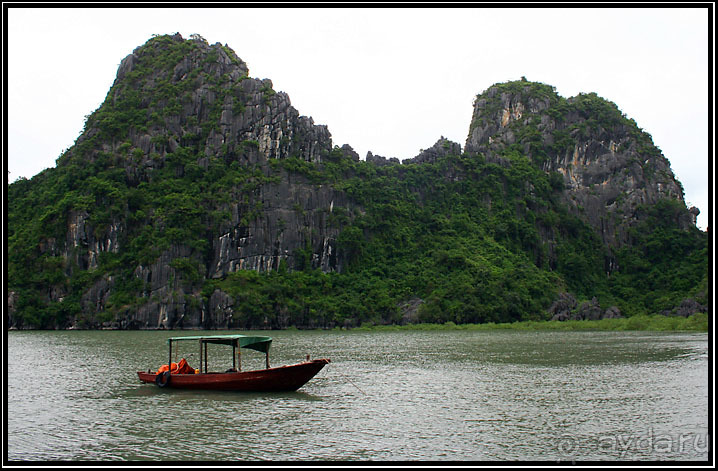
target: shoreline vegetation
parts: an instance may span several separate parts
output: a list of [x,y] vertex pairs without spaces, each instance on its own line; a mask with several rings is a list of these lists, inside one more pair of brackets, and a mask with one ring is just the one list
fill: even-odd
[[557,321],[553,320],[537,321],[531,320],[506,323],[456,324],[450,321],[442,324],[423,323],[400,325],[373,325],[365,324],[347,330],[360,331],[426,330],[462,330],[481,331],[504,330],[539,331],[644,331],[667,332],[709,332],[708,313],[697,313],[688,317],[666,316],[658,314],[648,315],[637,315],[625,318],[615,318],[595,320],[573,320]]
[[[367,323],[354,327],[336,327],[328,329],[302,329],[292,326],[280,330],[292,331],[307,330],[340,330],[364,332],[397,331],[453,331],[457,330],[480,331],[506,330],[527,331],[635,331],[658,332],[709,332],[709,319],[707,313],[697,313],[687,317],[669,316],[658,314],[647,315],[641,314],[625,318],[611,318],[596,320],[532,320],[501,323],[492,322],[477,324],[472,323],[458,324],[451,321],[443,323],[430,323],[396,324],[384,325]],[[10,328],[5,331],[16,330],[45,330],[43,329],[24,329]],[[175,329],[179,330],[203,330],[207,331],[215,329]],[[229,330],[267,330],[265,329],[225,329]],[[96,329],[65,329],[69,330],[98,330]],[[119,329],[99,329],[103,330],[121,330]]]

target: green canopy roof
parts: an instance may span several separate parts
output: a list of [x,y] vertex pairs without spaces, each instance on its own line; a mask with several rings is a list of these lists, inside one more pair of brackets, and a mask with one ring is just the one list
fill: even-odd
[[210,343],[230,345],[237,345],[241,348],[247,348],[263,352],[268,352],[273,338],[266,336],[254,336],[235,334],[233,335],[221,335],[199,336],[192,336],[174,337],[167,339],[167,342],[182,341],[200,340],[204,342]]

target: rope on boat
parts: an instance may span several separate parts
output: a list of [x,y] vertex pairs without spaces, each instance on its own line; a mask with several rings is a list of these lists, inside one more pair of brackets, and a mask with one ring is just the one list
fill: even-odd
[[347,381],[348,379],[350,383],[354,385],[357,389],[365,395],[368,395],[352,381],[350,380],[352,379],[347,378]]
[[348,377],[341,373],[339,373],[341,376],[357,388],[362,394],[367,395],[364,391],[360,388]]

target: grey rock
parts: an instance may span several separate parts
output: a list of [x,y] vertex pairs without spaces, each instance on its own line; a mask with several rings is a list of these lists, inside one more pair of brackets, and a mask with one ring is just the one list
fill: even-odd
[[388,165],[399,164],[401,163],[398,158],[393,157],[389,158],[378,155],[374,155],[371,151],[368,151],[365,159],[366,162],[374,164],[378,166],[383,166]]
[[690,216],[691,214],[690,220],[692,225],[696,225],[697,221],[697,218],[700,213],[700,211],[697,207],[693,206],[689,209]]
[[413,298],[399,305],[399,311],[401,315],[401,324],[404,325],[409,324],[413,324],[419,322],[419,310],[422,305],[424,301],[419,298]]
[[352,206],[345,195],[328,186],[318,188],[301,177],[284,173],[281,182],[264,185],[257,191],[256,200],[262,204],[262,217],[246,218],[249,208],[236,203],[231,206],[232,222],[213,243],[213,260],[208,272],[209,278],[220,278],[229,273],[240,270],[253,270],[261,272],[278,270],[283,260],[289,269],[301,269],[304,262],[299,252],[308,246],[312,249],[311,266],[329,272],[343,270],[343,260],[335,242],[342,228],[332,223],[331,216],[334,211],[348,208],[351,213]]
[[347,144],[343,144],[340,149],[341,149],[343,153],[343,156],[351,159],[355,161],[359,161],[360,157],[358,153],[349,145]]
[[677,306],[672,309],[668,310],[662,312],[663,315],[683,317],[688,317],[697,313],[704,313],[708,312],[708,307],[691,298],[686,298]]
[[209,304],[207,310],[207,315],[201,324],[203,328],[210,329],[228,329],[234,326],[234,312],[232,308],[234,301],[230,295],[218,289],[216,289],[212,294],[209,300]]
[[569,293],[562,292],[552,304],[548,310],[549,315],[551,315],[551,320],[555,320],[562,321],[571,319],[573,310],[577,307],[577,300]]
[[451,141],[441,136],[441,138],[431,147],[422,151],[415,157],[411,159],[406,159],[402,161],[403,164],[422,163],[432,163],[448,155],[461,155],[461,148],[460,144]]
[[576,314],[576,318],[582,320],[597,320],[601,319],[603,313],[596,297],[593,297],[591,301],[586,301],[580,305]]
[[603,311],[596,297],[594,297],[589,301],[582,302],[580,306],[574,296],[569,293],[560,293],[558,297],[547,311],[553,321],[580,320],[597,320],[611,318],[619,318],[623,317],[620,310],[617,306],[612,306]]
[[602,314],[602,319],[619,318],[623,318],[623,316],[620,310],[617,306],[612,306],[608,308],[607,308],[603,315]]

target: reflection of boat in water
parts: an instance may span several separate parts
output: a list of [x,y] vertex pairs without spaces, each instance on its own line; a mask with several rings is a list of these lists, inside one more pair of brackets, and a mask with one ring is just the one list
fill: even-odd
[[[300,363],[272,368],[269,364],[269,349],[272,341],[272,337],[262,336],[234,335],[216,335],[212,336],[193,336],[168,338],[170,362],[155,372],[138,372],[139,380],[145,383],[154,383],[161,387],[194,389],[241,391],[294,391],[304,385],[318,373],[331,360],[327,359],[308,360]],[[232,346],[232,367],[224,372],[207,372],[207,347],[209,343]],[[173,343],[182,341],[198,343],[200,355],[200,369],[191,368],[183,357],[178,363],[171,362]],[[241,371],[241,348],[264,352],[266,356],[266,369]]]

